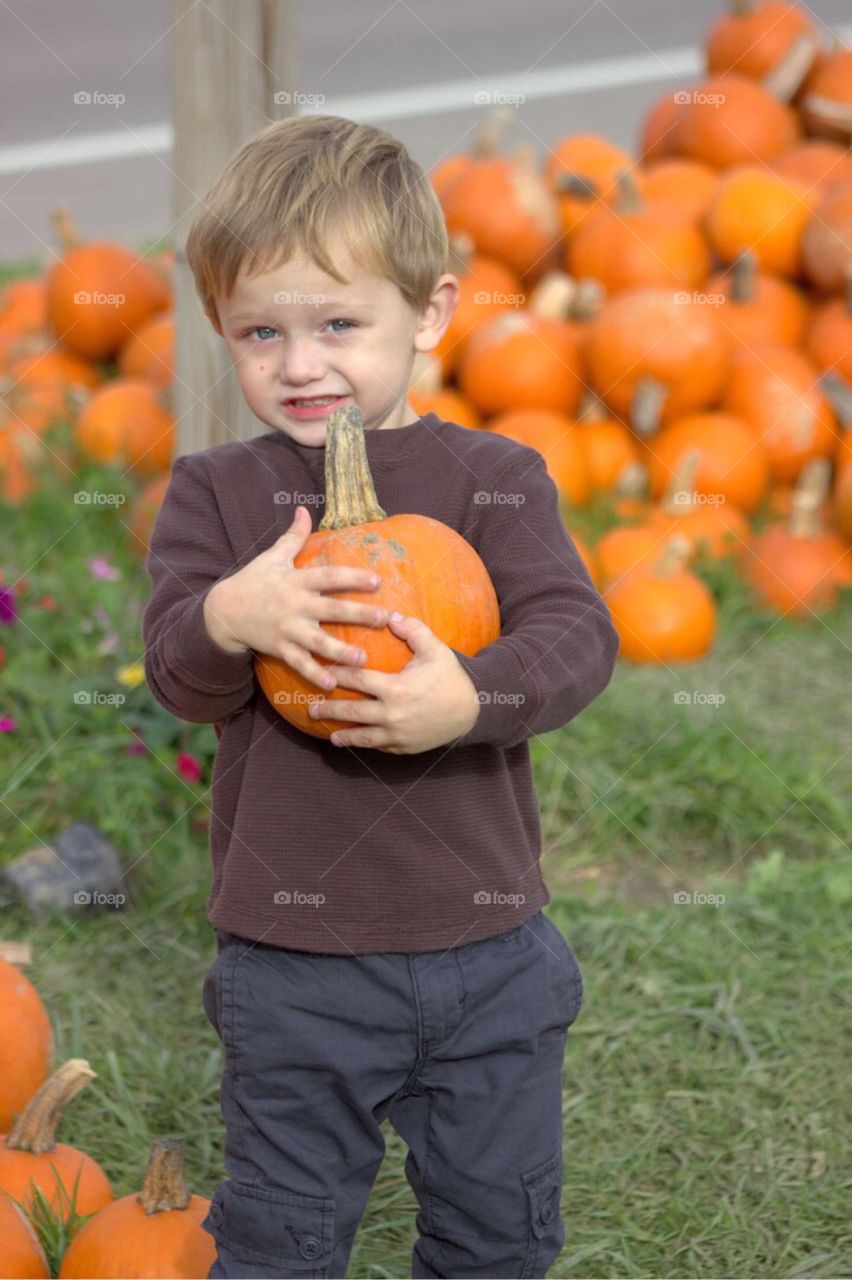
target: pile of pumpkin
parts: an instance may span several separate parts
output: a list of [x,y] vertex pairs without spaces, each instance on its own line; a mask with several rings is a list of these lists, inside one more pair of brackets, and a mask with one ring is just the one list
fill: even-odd
[[0,958],[0,1059],[5,1064],[0,1089],[0,1277],[41,1278],[51,1275],[34,1223],[43,1204],[70,1239],[59,1264],[59,1280],[105,1277],[205,1277],[217,1256],[213,1238],[201,1225],[211,1202],[187,1190],[184,1175],[182,1141],[170,1137],[153,1141],[140,1192],[115,1199],[106,1171],[86,1152],[56,1140],[65,1105],[96,1076],[85,1059],[69,1059],[51,1073],[53,1046],[51,1022],[39,993],[17,964]]
[[[823,47],[808,9],[775,0],[735,0],[707,34],[707,79],[667,94],[647,114],[636,158],[601,135],[571,134],[555,144],[542,165],[527,145],[510,154],[500,150],[507,112],[489,116],[472,151],[447,158],[430,175],[446,216],[461,302],[432,360],[418,363],[409,398],[414,410],[512,438],[540,450],[560,494],[564,521],[619,630],[625,659],[661,662],[699,658],[711,647],[718,623],[715,598],[695,569],[710,556],[741,571],[758,607],[807,619],[833,605],[852,579],[852,51]],[[78,451],[148,479],[127,520],[137,549],[144,552],[167,483],[175,427],[164,399],[173,376],[174,330],[165,264],[108,244],[80,245],[62,213],[56,220],[66,251],[43,279],[10,285],[0,303],[0,374],[5,375],[0,418],[0,488],[14,501],[32,487],[28,465],[50,420],[71,414]],[[599,509],[601,497],[609,527],[590,546],[579,531],[583,508]]]

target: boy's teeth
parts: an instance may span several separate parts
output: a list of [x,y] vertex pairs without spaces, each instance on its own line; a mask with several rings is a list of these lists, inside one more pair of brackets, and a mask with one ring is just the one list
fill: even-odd
[[341,397],[336,396],[328,397],[305,399],[297,399],[292,402],[299,407],[307,405],[320,405],[332,403]]

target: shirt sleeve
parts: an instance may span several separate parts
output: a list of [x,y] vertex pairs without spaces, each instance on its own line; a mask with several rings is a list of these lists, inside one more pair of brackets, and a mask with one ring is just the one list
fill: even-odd
[[175,716],[188,722],[215,723],[240,709],[255,693],[252,651],[233,654],[221,649],[207,633],[202,610],[207,593],[218,581],[236,571],[233,554],[212,490],[186,456],[174,460],[171,478],[153,530],[146,565],[153,589],[143,613],[144,672],[154,697]]
[[495,480],[470,539],[487,567],[497,594],[501,613],[501,637],[471,658],[452,649],[477,689],[481,705],[478,718],[470,730],[455,740],[455,746],[481,743],[508,749],[539,733],[558,728],[572,719],[606,687],[612,677],[620,642],[605,603],[596,590],[561,519],[557,488],[547,471],[541,453],[521,445]]

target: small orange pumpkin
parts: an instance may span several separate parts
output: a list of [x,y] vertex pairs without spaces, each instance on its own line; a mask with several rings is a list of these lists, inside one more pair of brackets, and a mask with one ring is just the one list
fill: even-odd
[[842,291],[848,269],[852,263],[852,180],[845,180],[833,184],[824,192],[805,228],[802,245],[804,268],[808,279],[821,291],[836,293]]
[[147,482],[138,494],[132,504],[129,512],[127,526],[131,544],[135,552],[143,558],[147,557],[150,547],[150,538],[171,478],[171,470],[160,474]]
[[717,19],[709,31],[705,46],[708,70],[716,76],[732,72],[757,80],[786,102],[795,94],[814,62],[818,49],[817,29],[809,14],[801,7],[782,0],[734,0],[731,12]]
[[518,409],[490,419],[486,425],[488,430],[536,449],[542,454],[548,472],[563,497],[573,505],[583,505],[588,501],[591,489],[589,475],[578,428],[568,416],[547,410],[531,409]]
[[748,423],[731,414],[714,410],[680,417],[661,431],[654,439],[649,465],[652,493],[659,497],[676,476],[685,458],[694,450],[697,454],[695,472],[689,477],[690,491],[722,503],[732,503],[743,512],[752,512],[758,508],[765,495],[769,478],[768,460],[763,446]]
[[[500,636],[499,603],[487,569],[473,547],[454,530],[436,519],[415,514],[387,515],[378,503],[366,456],[362,415],[359,407],[347,405],[329,414],[325,450],[326,510],[318,530],[311,534],[294,561],[296,568],[342,565],[374,569],[382,580],[377,591],[336,593],[340,598],[383,607],[421,618],[445,644],[471,656]],[[292,725],[313,736],[328,739],[334,731],[352,727],[352,722],[310,717],[310,704],[320,696],[317,687],[276,656],[258,654],[253,662],[256,678],[274,710]],[[365,628],[359,625],[323,622],[321,627],[340,641],[359,644],[367,654],[366,668],[392,673],[400,671],[411,659],[411,648],[387,627]],[[367,696],[356,690],[338,686],[322,695],[328,704],[339,698],[351,700]],[[333,662],[317,654],[319,664],[331,666]]]
[[445,377],[450,377],[457,369],[471,335],[475,329],[496,314],[514,310],[523,305],[526,299],[517,276],[502,263],[475,252],[472,238],[465,233],[456,233],[450,239],[449,270],[457,276],[459,283],[459,296],[458,303],[448,326],[433,354],[438,357]]
[[657,207],[668,206],[671,212],[698,223],[704,218],[718,186],[719,174],[709,166],[689,159],[673,157],[659,161],[649,166],[644,172],[641,190],[645,200]]
[[96,1212],[113,1199],[112,1190],[104,1170],[88,1155],[74,1147],[56,1141],[56,1132],[66,1104],[96,1076],[84,1059],[69,1059],[50,1076],[29,1101],[7,1134],[0,1136],[0,1185],[28,1212],[32,1202],[33,1184],[41,1189],[54,1212],[67,1221],[70,1211],[68,1202],[73,1200],[75,1183],[79,1177],[75,1209],[78,1214],[84,1215]]
[[545,409],[572,414],[577,410],[583,386],[583,367],[578,334],[565,322],[525,311],[499,315],[476,329],[468,342],[458,373],[459,385],[465,396],[486,416],[522,407]]
[[544,174],[558,198],[563,233],[570,239],[591,212],[611,204],[618,195],[617,179],[619,172],[630,168],[633,163],[632,158],[627,152],[603,136],[590,134],[579,134],[566,137],[558,141],[551,147],[544,168]]
[[846,383],[852,384],[852,261],[845,269],[845,286],[842,295],[825,301],[814,309],[808,330],[805,344],[807,352],[821,371],[834,373],[844,379]]
[[682,103],[676,131],[677,154],[702,162],[717,170],[726,170],[734,166],[768,163],[793,145],[801,135],[795,112],[752,79],[733,73],[713,77],[684,92],[688,99]]
[[7,1277],[11,1280],[47,1280],[50,1275],[47,1261],[34,1228],[13,1198],[0,1189],[0,1277]]
[[82,454],[98,461],[117,464],[133,470],[141,477],[153,476],[170,467],[175,447],[175,422],[170,412],[164,406],[164,392],[143,379],[117,378],[97,390],[83,408],[75,425],[75,440]]
[[819,55],[805,82],[798,103],[807,131],[811,135],[836,140],[847,146],[852,135],[852,50],[839,48]]
[[838,143],[823,139],[805,139],[784,152],[771,163],[770,168],[786,180],[803,185],[807,188],[816,188],[821,192],[833,183],[846,179],[852,179],[852,154]]
[[753,346],[765,343],[777,343],[798,348],[803,342],[810,311],[803,293],[790,281],[758,269],[754,253],[746,250],[727,270],[711,277],[706,284],[706,293],[720,305],[720,318],[734,346]]
[[713,249],[722,262],[729,263],[749,249],[764,270],[794,277],[801,272],[804,232],[819,197],[818,190],[810,191],[804,186],[784,178],[761,165],[746,164],[731,168],[722,176],[706,216],[706,227]]
[[160,387],[169,385],[175,378],[175,320],[173,312],[169,311],[151,317],[134,333],[130,334],[119,350],[117,360],[118,372],[125,377],[140,377]]
[[217,1256],[215,1240],[202,1225],[210,1208],[210,1199],[189,1193],[185,1183],[182,1141],[171,1137],[154,1140],[147,1164],[142,1190],[119,1198],[100,1210],[79,1229],[64,1255],[59,1273],[59,1280],[89,1280],[93,1277],[145,1277],[151,1280],[192,1280],[207,1276]]
[[603,596],[621,640],[620,657],[635,663],[654,663],[689,662],[702,657],[712,648],[717,628],[717,608],[711,593],[705,584],[685,567],[690,551],[686,540],[674,535],[668,541],[664,551],[654,566],[637,568],[604,589]]
[[0,958],[0,1058],[4,1065],[0,1087],[0,1131],[7,1131],[24,1106],[47,1078],[53,1054],[53,1043],[50,1019],[38,991],[26,975],[14,964]]

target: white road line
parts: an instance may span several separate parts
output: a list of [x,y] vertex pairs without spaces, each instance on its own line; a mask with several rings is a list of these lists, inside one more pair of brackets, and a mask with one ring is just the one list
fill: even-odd
[[[490,102],[521,93],[526,101],[601,91],[636,84],[677,81],[703,74],[703,55],[696,47],[683,47],[645,54],[614,56],[533,71],[527,75],[511,73],[375,93],[329,99],[299,114],[333,114],[373,123],[430,116],[463,109],[475,109]],[[153,125],[68,136],[58,143],[52,138],[0,148],[0,173],[43,170],[170,151],[174,138],[170,122]],[[842,24],[833,29],[842,42],[852,42],[852,24]]]

